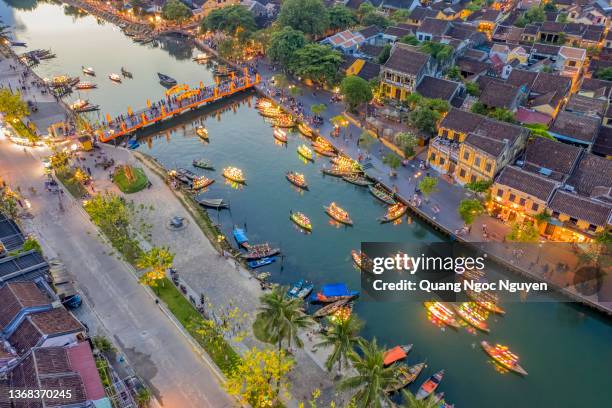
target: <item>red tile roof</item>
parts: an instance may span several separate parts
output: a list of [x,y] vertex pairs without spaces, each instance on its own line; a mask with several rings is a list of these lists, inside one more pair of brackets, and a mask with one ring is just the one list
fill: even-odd
[[496,181],[496,183],[510,187],[518,191],[523,192],[529,196],[534,197],[544,202],[548,202],[558,184],[556,182],[526,171],[514,166],[507,166],[502,171]]
[[97,400],[105,397],[105,393],[93,355],[89,343],[85,342],[81,342],[76,345],[66,349],[72,369],[78,373],[79,373],[83,381],[87,398],[91,400]]
[[43,306],[52,304],[49,297],[42,292],[33,282],[12,282],[5,285],[0,288],[0,330],[10,323],[19,313],[24,308]]

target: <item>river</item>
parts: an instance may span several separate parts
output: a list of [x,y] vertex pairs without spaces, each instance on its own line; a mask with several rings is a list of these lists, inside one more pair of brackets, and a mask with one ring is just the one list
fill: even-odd
[[[317,284],[343,281],[356,290],[360,286],[359,272],[351,265],[350,250],[359,248],[361,241],[444,241],[443,237],[421,222],[404,220],[396,225],[381,225],[375,220],[384,214],[384,207],[365,190],[321,174],[320,169],[328,161],[318,157],[314,163],[305,163],[297,156],[296,147],[306,141],[297,134],[290,134],[287,147],[274,142],[271,126],[254,110],[255,96],[244,96],[184,120],[178,120],[164,130],[154,131],[144,137],[140,149],[168,167],[191,167],[192,159],[205,158],[212,160],[218,170],[228,165],[240,167],[246,175],[247,185],[239,189],[224,182],[218,171],[214,175],[216,181],[204,195],[208,197],[222,197],[231,202],[231,211],[211,212],[212,219],[219,222],[228,237],[233,224],[246,225],[251,242],[268,241],[281,247],[285,257],[269,268],[274,281],[287,284],[303,276]],[[414,391],[427,376],[442,368],[447,370],[440,388],[457,407],[542,407],[612,406],[609,369],[612,363],[612,323],[595,312],[567,303],[508,303],[506,317],[489,317],[490,335],[479,334],[463,328],[458,331],[441,329],[427,319],[425,309],[418,303],[382,303],[357,301],[355,311],[366,323],[363,335],[387,345],[415,343],[408,363],[427,360],[428,368],[410,389]],[[125,112],[129,105],[136,110],[145,104],[146,99],[159,100],[164,89],[157,81],[156,72],[166,73],[189,85],[212,84],[210,69],[190,61],[197,51],[175,39],[164,40],[157,46],[136,44],[113,25],[97,21],[94,17],[67,15],[64,7],[55,4],[14,1],[9,4],[0,2],[0,13],[6,24],[14,25],[17,39],[26,42],[30,49],[50,47],[57,57],[34,68],[43,78],[59,74],[82,75],[80,66],[92,66],[98,74],[92,81],[98,82],[98,89],[68,97],[68,101],[81,97],[102,106],[101,114]],[[521,363],[530,373],[526,378],[499,373],[479,347],[481,339],[506,344],[521,357]],[[354,227],[341,227],[331,222],[322,209],[333,200],[347,210],[355,222]],[[310,217],[314,227],[312,235],[303,234],[288,220],[289,210],[302,211]],[[304,172],[311,191],[299,192],[284,179],[287,170]],[[134,78],[115,85],[106,76],[119,71],[122,65],[134,73]],[[210,132],[210,144],[205,144],[195,135],[194,126],[203,122]]]

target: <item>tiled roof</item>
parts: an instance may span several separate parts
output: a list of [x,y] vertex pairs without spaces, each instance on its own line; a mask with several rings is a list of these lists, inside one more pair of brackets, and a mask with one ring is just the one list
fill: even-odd
[[528,88],[532,88],[531,87],[538,75],[538,73],[536,72],[519,69],[513,69],[510,74],[506,82],[512,85],[519,87],[524,85]]
[[429,55],[418,51],[414,48],[400,44],[396,44],[393,49],[389,58],[385,63],[384,67],[400,72],[417,76],[427,64],[430,58]]
[[559,51],[559,55],[564,57],[567,58],[573,59],[584,60],[586,56],[586,49],[572,47],[562,46]]
[[528,195],[536,198],[544,202],[548,202],[558,184],[556,182],[526,171],[514,166],[506,166],[497,178],[496,183],[507,186],[519,191],[523,192]]
[[526,34],[536,35],[538,32],[540,27],[538,25],[534,24],[529,24],[524,27],[523,33]]
[[612,89],[612,81],[608,81],[594,78],[584,78],[580,87],[580,91],[586,91],[594,93],[594,97],[599,98],[603,98],[608,99],[610,92]]
[[598,136],[595,141],[592,148],[593,153],[604,156],[612,156],[612,128],[605,126],[601,126]]
[[384,32],[385,35],[392,36],[399,38],[409,35],[414,35],[414,31],[410,29],[396,26],[389,26]]
[[456,82],[434,77],[427,75],[422,80],[416,89],[418,93],[425,97],[434,99],[436,98],[450,101],[456,93],[460,86],[459,82]]
[[505,142],[487,136],[479,135],[474,133],[470,133],[465,139],[464,143],[480,150],[490,155],[495,158],[499,157],[503,152],[506,146]]
[[349,48],[358,46],[365,41],[364,36],[358,32],[353,32],[349,30],[345,30],[327,38],[326,41],[330,42],[332,46],[337,47]]
[[473,75],[478,74],[485,72],[489,69],[490,65],[489,63],[479,61],[467,58],[458,58],[456,61],[456,65],[463,71],[468,72]]
[[540,31],[551,32],[557,33],[565,30],[567,25],[563,23],[544,21],[540,27]]
[[584,154],[570,178],[568,179],[567,184],[571,185],[579,194],[591,196],[594,187],[612,187],[612,161],[606,159],[602,157],[589,153]]
[[608,204],[597,201],[575,194],[561,190],[557,190],[554,195],[549,205],[551,210],[568,215],[579,220],[583,220],[591,224],[599,226],[607,226],[612,215],[612,206]]
[[471,48],[463,53],[463,57],[479,61],[484,61],[487,57],[487,53],[483,51]]
[[357,75],[358,76],[368,81],[379,76],[381,65],[379,64],[368,61],[366,61],[360,70]]
[[571,86],[571,78],[561,76],[557,74],[543,72],[539,72],[536,78],[531,87],[531,91],[536,92],[541,94],[549,92],[557,92],[562,98],[568,92]]
[[450,110],[440,123],[440,127],[449,129],[466,134],[475,131],[478,125],[485,119],[483,116],[456,108],[451,108]]
[[430,34],[434,36],[439,36],[444,35],[449,28],[450,23],[446,20],[432,18],[428,17],[422,23],[418,30],[420,32],[426,33]]
[[376,35],[382,32],[381,28],[375,25],[371,25],[360,30],[357,32],[360,34],[366,39],[367,39]]
[[593,117],[578,114],[566,111],[560,111],[550,127],[550,131],[566,137],[587,143],[592,143],[598,134],[600,123],[600,119]]
[[501,81],[495,80],[479,81],[481,89],[481,93],[479,97],[479,101],[490,107],[510,109],[514,109],[520,90],[519,88]]
[[606,110],[608,104],[608,100],[597,99],[577,94],[573,94],[570,98],[564,109],[568,110],[568,111],[591,115],[597,115],[602,117]]
[[0,377],[0,408],[13,408],[13,406],[10,398],[9,397],[9,391],[11,388],[10,383],[8,379],[1,379]]
[[578,147],[544,138],[540,137],[536,137],[527,144],[525,152],[525,169],[538,173],[542,169],[546,169],[552,172],[550,176],[556,179],[560,180],[570,175],[576,164],[580,156],[582,149]]
[[384,47],[380,46],[372,45],[368,43],[365,43],[359,47],[359,52],[372,58],[375,58],[379,56],[382,51]]
[[560,50],[560,47],[555,45],[539,43],[537,43],[532,45],[532,54],[536,54],[552,56],[557,56]]
[[552,120],[552,117],[540,112],[523,107],[519,106],[515,115],[517,121],[523,124],[542,124],[548,126]]
[[0,331],[15,318],[22,309],[26,308],[50,305],[50,299],[32,282],[13,282],[7,284],[0,288]]
[[422,21],[426,18],[428,17],[433,18],[438,14],[438,11],[430,9],[430,8],[419,6],[417,6],[410,14],[410,19],[417,21]]

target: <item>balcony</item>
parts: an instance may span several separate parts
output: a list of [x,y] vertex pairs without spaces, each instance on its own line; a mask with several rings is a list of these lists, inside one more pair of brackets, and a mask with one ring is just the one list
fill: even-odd
[[437,136],[430,142],[431,146],[435,148],[439,151],[443,153],[448,155],[452,159],[457,160],[460,146],[458,142],[447,139],[443,137]]

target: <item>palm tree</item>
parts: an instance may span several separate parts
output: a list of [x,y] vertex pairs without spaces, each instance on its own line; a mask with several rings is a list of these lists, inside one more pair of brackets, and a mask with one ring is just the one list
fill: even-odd
[[397,365],[393,364],[387,367],[384,366],[384,358],[385,350],[379,347],[375,338],[370,342],[362,339],[359,343],[361,354],[351,353],[350,358],[353,364],[353,368],[357,371],[357,375],[346,379],[341,382],[339,386],[340,390],[353,389],[357,390],[352,399],[355,403],[357,407],[379,408],[383,407],[383,402],[386,404],[392,404],[385,391],[387,388],[394,386],[398,383]]
[[440,406],[440,401],[436,401],[437,399],[434,392],[427,398],[423,400],[417,400],[414,394],[407,390],[403,390],[402,393],[403,398],[403,402],[402,407],[405,408],[436,408]]
[[354,348],[358,343],[360,339],[358,335],[360,330],[363,326],[363,322],[355,315],[351,315],[346,319],[340,319],[334,320],[331,326],[324,336],[324,340],[315,346],[333,347],[333,350],[326,361],[326,367],[330,372],[334,363],[338,362],[338,371],[342,372],[342,360],[346,361],[350,354],[354,352]]

